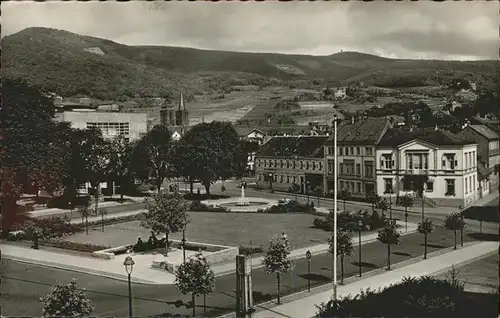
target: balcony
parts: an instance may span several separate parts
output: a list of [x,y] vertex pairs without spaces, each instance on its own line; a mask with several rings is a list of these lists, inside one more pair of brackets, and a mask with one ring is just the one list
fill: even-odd
[[429,175],[429,170],[427,169],[407,169],[405,173],[409,175]]

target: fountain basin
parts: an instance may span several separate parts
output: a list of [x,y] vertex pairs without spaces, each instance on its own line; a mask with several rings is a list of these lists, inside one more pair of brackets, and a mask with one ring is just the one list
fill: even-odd
[[230,211],[239,212],[255,212],[260,209],[266,209],[274,205],[278,204],[277,200],[266,199],[262,198],[250,197],[245,197],[243,202],[242,198],[238,198],[233,198],[214,200],[206,200],[201,202],[207,205],[209,205],[226,208]]

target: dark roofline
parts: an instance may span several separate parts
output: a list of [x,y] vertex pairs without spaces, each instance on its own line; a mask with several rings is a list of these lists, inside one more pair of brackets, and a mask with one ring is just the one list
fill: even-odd
[[478,125],[466,125],[468,126],[463,129],[467,129],[469,127],[479,134],[486,138],[486,139],[491,140],[496,140],[500,137],[498,133],[494,130],[489,127],[485,124],[483,124],[484,127],[489,130],[496,135],[498,137],[490,138],[474,127],[472,126],[480,126]]

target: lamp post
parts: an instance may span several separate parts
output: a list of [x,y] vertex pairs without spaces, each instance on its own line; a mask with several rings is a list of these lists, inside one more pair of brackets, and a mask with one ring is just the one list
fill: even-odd
[[306,187],[305,192],[306,190],[307,200],[308,204],[310,204],[309,191],[309,181],[306,181]]
[[124,261],[123,266],[124,264],[128,277],[128,298],[129,313],[129,317],[132,317],[132,300],[131,281],[131,274],[133,270],[133,267],[135,263],[131,256],[127,256]]
[[337,298],[337,238],[337,190],[336,192],[337,186],[337,168],[338,164],[337,157],[337,117],[338,116],[334,115],[334,126],[333,139],[334,161],[334,198],[333,202],[334,222],[334,227],[333,231],[334,237],[333,258],[334,256],[333,273],[333,299],[336,300]]
[[363,276],[362,275],[362,266],[361,261],[362,263],[361,239],[361,235],[362,225],[363,225],[361,220],[358,220],[358,261],[359,273],[359,277]]
[[186,224],[184,224],[184,226],[182,230],[182,241],[181,239],[182,243],[183,255],[183,263],[187,262],[186,261],[186,249],[185,245],[186,243],[185,232],[186,228]]
[[306,256],[308,264],[308,276],[307,280],[308,292],[310,292],[310,272],[311,258],[312,256],[310,251],[308,250],[307,249]]

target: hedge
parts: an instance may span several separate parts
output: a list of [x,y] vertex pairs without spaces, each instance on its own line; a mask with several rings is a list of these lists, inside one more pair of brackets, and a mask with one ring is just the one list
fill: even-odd
[[213,206],[207,205],[198,201],[194,201],[191,203],[190,210],[190,211],[201,212],[229,212],[229,210],[227,208],[223,207]]

